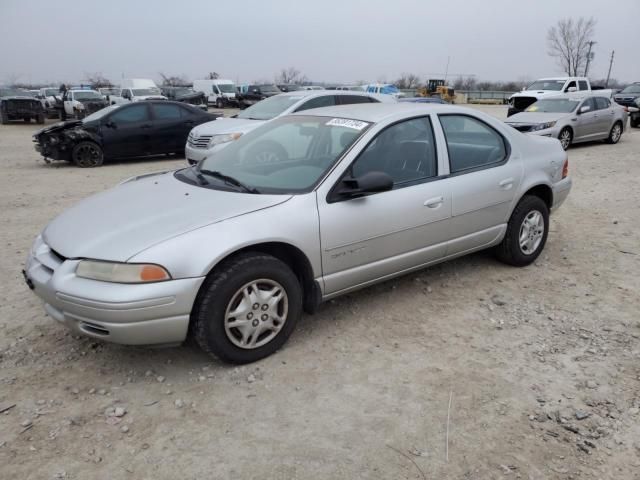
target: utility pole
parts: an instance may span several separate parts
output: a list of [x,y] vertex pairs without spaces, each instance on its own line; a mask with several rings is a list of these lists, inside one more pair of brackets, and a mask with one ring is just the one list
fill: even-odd
[[608,83],[610,79],[610,76],[613,62],[614,58],[615,50],[612,50],[610,59],[610,63],[608,71],[607,78],[605,84],[605,88],[609,87],[608,86]]
[[584,75],[586,78],[588,74],[589,64],[593,57],[592,52],[592,46],[598,42],[593,41],[589,41],[588,43],[589,45],[589,49],[587,55],[587,60],[584,73]]
[[447,59],[447,64],[446,66],[444,80],[446,85],[446,80],[448,75],[448,71],[450,60],[450,56],[448,56]]

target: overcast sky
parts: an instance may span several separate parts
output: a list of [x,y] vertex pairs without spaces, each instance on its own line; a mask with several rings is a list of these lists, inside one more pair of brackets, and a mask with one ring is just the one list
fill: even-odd
[[116,83],[123,77],[159,78],[159,72],[185,76],[189,79],[204,78],[208,71],[217,71],[222,77],[245,82],[272,79],[281,68],[296,67],[314,81],[341,82],[394,80],[403,72],[416,73],[423,79],[442,76],[450,56],[449,75],[475,74],[479,80],[515,80],[562,74],[553,59],[547,55],[546,38],[547,28],[563,17],[593,16],[597,21],[595,39],[595,59],[590,69],[590,78],[606,78],[610,52],[616,50],[612,78],[628,81],[640,81],[640,0],[492,0],[456,2],[448,0],[242,0],[103,1],[0,0],[0,83],[16,79],[23,82],[80,81],[89,73],[101,72]]

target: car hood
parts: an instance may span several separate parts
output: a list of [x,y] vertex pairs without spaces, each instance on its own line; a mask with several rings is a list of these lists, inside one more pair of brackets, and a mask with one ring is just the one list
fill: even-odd
[[112,261],[126,261],[136,254],[152,246],[174,237],[205,226],[282,203],[290,199],[292,195],[269,195],[249,194],[209,189],[187,184],[175,178],[172,172],[143,176],[127,181],[111,189],[88,198],[62,213],[47,226],[43,233],[44,241],[59,254],[68,258],[88,258]]
[[550,122],[559,120],[571,114],[569,113],[560,113],[538,112],[523,112],[510,116],[506,121],[507,124],[514,124],[518,123],[535,124]]
[[214,121],[208,122],[200,125],[191,130],[195,136],[233,133],[245,133],[265,123],[263,120],[256,120],[233,118],[219,118]]
[[34,133],[34,136],[38,136],[42,134],[47,134],[69,129],[83,124],[83,122],[79,120],[71,120],[69,121],[57,122],[57,123],[41,129]]
[[167,100],[167,97],[160,95],[148,95],[146,96],[135,96],[136,101],[145,100]]
[[524,97],[532,97],[539,98],[546,97],[561,96],[566,95],[563,91],[548,90],[526,90],[514,94],[509,98]]

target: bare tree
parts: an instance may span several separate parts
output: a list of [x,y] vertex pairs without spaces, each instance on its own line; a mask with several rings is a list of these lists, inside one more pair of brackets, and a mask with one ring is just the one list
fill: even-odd
[[420,84],[420,79],[417,75],[410,73],[402,73],[399,79],[395,83],[396,86],[401,89],[410,89],[415,88]]
[[219,74],[217,72],[213,71],[208,73],[208,79],[217,79],[219,78]]
[[113,83],[100,72],[93,73],[85,73],[85,77],[88,83],[94,88],[112,87]]
[[16,87],[17,84],[18,86],[18,81],[20,77],[20,75],[15,73],[10,73],[5,76],[5,83],[10,87]]
[[471,76],[463,77],[465,76],[460,76],[454,81],[453,85],[454,89],[459,90],[463,90],[467,91],[477,89],[477,83],[475,76]]
[[165,74],[161,72],[159,74],[162,79],[162,86],[185,86],[189,85],[189,81],[186,79],[185,75],[176,75],[170,76]]
[[276,75],[275,79],[277,84],[302,84],[308,81],[307,77],[294,67],[290,67],[287,69],[283,69]]
[[591,42],[594,35],[596,20],[592,17],[588,19],[581,17],[577,20],[570,18],[566,18],[559,20],[557,24],[549,29],[547,34],[548,54],[556,59],[563,71],[570,76],[578,76],[578,72],[582,70],[586,63],[589,49],[589,42]]

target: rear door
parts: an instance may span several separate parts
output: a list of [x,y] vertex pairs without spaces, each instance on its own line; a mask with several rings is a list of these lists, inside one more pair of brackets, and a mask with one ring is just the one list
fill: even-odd
[[151,133],[153,125],[151,120],[148,103],[144,102],[128,104],[118,108],[105,119],[101,126],[104,152],[106,157],[124,157],[148,155],[151,151]]
[[150,130],[150,139],[151,153],[155,154],[176,153],[183,151],[188,134],[195,124],[188,111],[184,108],[174,103],[167,102],[151,103],[153,126]]
[[503,135],[488,124],[475,117],[463,114],[440,114],[438,116],[445,138],[448,153],[452,194],[452,215],[450,226],[452,239],[447,250],[447,255],[456,254],[481,247],[494,241],[501,233],[509,217],[512,204],[522,178],[522,164],[518,153],[512,152],[509,143]]
[[596,132],[598,136],[604,138],[608,136],[614,120],[614,110],[609,99],[602,97],[594,97],[597,111],[596,124]]

